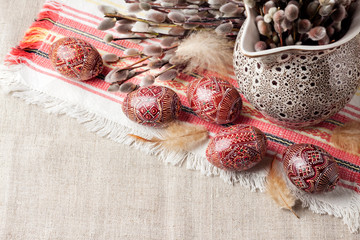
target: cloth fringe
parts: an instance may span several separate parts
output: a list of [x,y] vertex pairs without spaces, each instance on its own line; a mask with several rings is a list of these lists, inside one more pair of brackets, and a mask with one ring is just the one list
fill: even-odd
[[283,172],[283,176],[286,181],[287,185],[292,192],[296,198],[300,200],[303,208],[308,208],[313,212],[319,214],[326,214],[334,216],[342,219],[344,223],[353,234],[359,233],[360,227],[360,194],[354,193],[354,191],[349,189],[344,188],[339,186],[332,191],[327,193],[309,194],[302,191],[296,188],[290,181]]
[[[352,195],[351,199],[351,203],[349,207],[343,207],[341,208],[327,202],[315,199],[308,195],[298,192],[294,195],[296,195],[298,199],[302,202],[302,206],[308,208],[315,213],[320,214],[327,214],[332,215],[338,218],[342,218],[344,223],[348,226],[349,230],[353,233],[359,233],[360,225],[360,195],[351,193]],[[343,197],[346,192],[348,196],[350,190],[339,187],[330,194],[334,195],[338,195],[339,197]]]
[[30,27],[25,34],[23,38],[17,47],[13,48],[10,52],[5,58],[5,60],[9,65],[21,63],[21,59],[25,57],[26,58],[31,59],[33,56],[33,54],[25,50],[35,49],[39,49],[43,43],[45,39],[48,34],[48,30],[50,30],[59,17],[59,16],[55,11],[61,10],[61,5],[53,2],[49,2],[44,4],[44,8],[48,9],[48,10],[40,12],[37,17],[37,19]]
[[53,10],[54,11],[58,11],[62,9],[63,5],[61,3],[54,1],[48,1],[43,5],[43,9]]
[[[265,190],[265,184],[268,166],[265,162],[249,170],[250,171],[238,172],[239,173],[229,171],[225,171],[218,168],[209,163],[205,158],[195,156],[191,161],[187,161],[187,169],[200,171],[203,175],[210,176],[218,176],[226,182],[230,184],[238,183],[242,186],[248,189],[253,192],[257,191],[264,192]],[[260,169],[265,171],[259,171]]]

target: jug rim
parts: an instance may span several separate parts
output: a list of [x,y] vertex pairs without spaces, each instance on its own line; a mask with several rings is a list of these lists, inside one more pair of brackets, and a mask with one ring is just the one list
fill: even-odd
[[244,24],[239,46],[241,52],[244,56],[253,58],[266,56],[285,52],[294,51],[319,51],[333,49],[342,45],[353,39],[355,37],[360,33],[360,0],[356,2],[354,14],[350,27],[345,35],[340,39],[332,43],[324,45],[294,45],[278,47],[264,50],[256,52],[254,48],[255,41],[249,41],[249,38],[245,36],[251,36],[255,39],[257,34],[257,40],[259,39],[259,35],[258,30],[254,31],[254,27],[256,27],[255,22],[256,17],[255,12],[252,8],[245,6],[246,10],[247,18]]

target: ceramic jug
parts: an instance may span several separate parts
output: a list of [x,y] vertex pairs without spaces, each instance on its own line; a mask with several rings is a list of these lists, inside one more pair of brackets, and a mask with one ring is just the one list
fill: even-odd
[[352,98],[359,86],[360,82],[360,3],[353,8],[352,22],[347,32],[340,40],[330,44],[318,46],[296,45],[280,47],[256,52],[253,45],[260,39],[255,21],[256,13],[252,8],[246,8],[247,18],[237,38],[234,50],[234,68],[240,91],[253,106],[269,119],[277,124],[294,128],[314,125],[330,117],[342,109]]

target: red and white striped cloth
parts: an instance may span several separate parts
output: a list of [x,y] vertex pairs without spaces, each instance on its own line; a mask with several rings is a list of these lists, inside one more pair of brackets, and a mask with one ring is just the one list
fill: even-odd
[[[136,60],[131,59],[111,65],[106,65],[103,75],[85,82],[76,82],[63,77],[52,69],[48,56],[49,48],[54,41],[65,36],[81,38],[95,46],[101,54],[112,53],[122,56],[124,51],[129,48],[135,48],[142,49],[147,43],[138,44],[127,41],[121,41],[106,43],[102,40],[106,33],[95,29],[102,19],[101,14],[97,9],[97,5],[102,4],[113,5],[122,11],[125,6],[118,1],[102,0],[83,0],[73,1],[47,1],[34,23],[30,27],[21,43],[7,55],[6,62],[9,66],[1,68],[0,85],[9,92],[30,102],[44,106],[49,112],[64,113],[77,119],[86,125],[90,130],[119,142],[130,144],[140,148],[139,144],[127,137],[128,132],[146,137],[161,134],[161,130],[150,129],[136,124],[127,119],[121,110],[121,105],[125,95],[121,93],[106,92],[109,84],[103,81],[104,75],[115,66],[124,66]],[[315,127],[299,130],[288,129],[271,123],[256,110],[243,98],[244,103],[241,116],[236,122],[247,124],[257,127],[265,133],[269,141],[268,154],[280,156],[286,147],[294,143],[311,143],[322,147],[335,157],[340,169],[340,186],[333,192],[329,194],[310,195],[295,191],[298,198],[314,212],[331,214],[338,217],[342,217],[352,232],[358,231],[360,226],[360,156],[336,148],[329,142],[333,129],[351,120],[360,120],[360,90],[358,90],[352,101],[340,112]],[[265,180],[268,170],[268,164],[263,164],[249,171],[241,173],[234,173],[223,171],[209,164],[205,158],[206,144],[191,152],[172,152],[162,149],[141,145],[145,152],[156,154],[165,161],[180,165],[186,158],[188,168],[198,170],[207,175],[218,175],[228,182],[237,182],[253,190],[265,190]],[[195,124],[205,125],[212,135],[226,126],[220,126],[208,123],[198,118],[189,107],[186,97],[186,85],[198,75],[180,75],[175,81],[156,82],[156,84],[166,86],[176,91],[180,98],[183,106],[180,120]],[[236,86],[235,78],[230,77],[226,79]],[[107,30],[111,33],[116,34],[115,30]],[[206,75],[215,74],[207,71]],[[140,79],[134,79],[136,84]]]

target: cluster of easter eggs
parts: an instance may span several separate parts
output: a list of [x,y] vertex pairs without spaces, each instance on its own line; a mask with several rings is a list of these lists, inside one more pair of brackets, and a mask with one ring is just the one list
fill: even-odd
[[[237,90],[227,81],[219,78],[211,77],[205,77],[193,81],[188,85],[187,96],[190,106],[199,117],[208,122],[219,124],[225,124],[233,122],[239,116],[242,105],[242,100]],[[144,125],[156,127],[165,127],[170,121],[174,120],[178,117],[178,113],[180,102],[179,98],[174,91],[166,87],[160,86],[149,86],[147,87],[142,87],[127,95],[124,102],[123,109],[124,113],[132,120]],[[165,94],[154,93],[155,90]],[[144,93],[148,94],[145,97]],[[161,105],[161,108],[157,107]],[[144,112],[145,110],[150,112]]]
[[[257,165],[264,158],[267,148],[267,139],[264,133],[255,127],[243,124],[238,124],[226,128],[219,132],[210,140],[206,152],[206,156],[209,162],[218,168],[230,171],[245,171]],[[309,193],[325,192],[333,190],[339,180],[339,175],[337,165],[333,157],[323,149],[317,146],[309,144],[295,144],[288,147],[283,154],[283,166],[288,178],[297,188]],[[208,122],[216,124],[226,124],[233,123],[239,116],[242,106],[242,101],[239,93],[228,81],[214,77],[204,77],[193,81],[188,85],[187,94],[188,103],[198,117]],[[122,110],[127,117],[139,124],[152,127],[165,127],[171,122],[177,119],[181,110],[181,104],[179,96],[169,88],[161,86],[148,86],[139,88],[129,93],[124,100]],[[103,68],[102,58],[96,48],[82,39],[67,37],[55,42],[50,49],[49,57],[54,69],[64,76],[74,80],[83,81],[91,79],[100,74]]]
[[[187,97],[191,107],[198,116],[208,122],[219,124],[225,124],[233,122],[239,116],[242,106],[242,100],[237,90],[227,81],[219,78],[211,77],[206,77],[192,81],[188,86]],[[165,127],[179,116],[180,108],[180,99],[175,92],[166,87],[160,86],[150,86],[148,87],[141,87],[130,93],[126,96],[123,106],[123,111],[127,117],[136,122],[143,125],[155,127]],[[49,57],[54,69],[62,75],[68,78],[79,81],[83,81],[91,79],[100,74],[103,68],[103,62],[100,54],[92,45],[85,40],[73,37],[66,37],[60,39],[53,43],[49,52]]]

